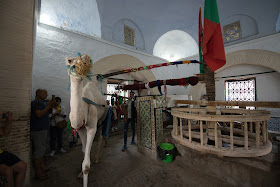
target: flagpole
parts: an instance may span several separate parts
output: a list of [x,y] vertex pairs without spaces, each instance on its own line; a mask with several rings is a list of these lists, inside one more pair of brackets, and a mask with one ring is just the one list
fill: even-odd
[[202,48],[203,44],[202,42],[203,34],[203,30],[201,16],[201,9],[200,7],[199,14],[199,22],[198,33],[199,31],[198,35],[199,49],[199,61],[201,62],[200,65],[200,74],[205,73],[205,62],[203,61],[202,52]]
[[204,14],[203,43],[202,49],[203,55],[203,59],[207,65],[205,68],[205,75],[206,91],[209,101],[215,101],[215,76],[214,72],[226,64],[226,60],[223,39],[221,29],[217,3],[216,0],[205,0],[204,10]]

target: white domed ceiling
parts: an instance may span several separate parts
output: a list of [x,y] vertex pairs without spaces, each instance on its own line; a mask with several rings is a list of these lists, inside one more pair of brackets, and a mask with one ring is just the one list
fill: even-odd
[[166,59],[168,61],[173,61],[198,54],[198,46],[195,40],[187,33],[183,31],[178,30],[174,30],[166,33],[159,38],[155,44],[153,52],[153,55]]

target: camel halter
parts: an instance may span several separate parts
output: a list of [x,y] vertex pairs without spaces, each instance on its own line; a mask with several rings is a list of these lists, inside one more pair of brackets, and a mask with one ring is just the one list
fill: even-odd
[[83,101],[84,101],[88,104],[89,104],[101,107],[105,107],[105,105],[98,104],[94,102],[87,98],[83,97],[82,96]]
[[[88,55],[84,54],[82,56],[79,52],[78,54],[79,56],[74,60],[73,61],[74,64],[72,66],[68,65],[67,68],[68,73],[72,75],[73,76],[79,77],[83,79],[87,77],[90,79],[91,73],[92,75],[91,70],[93,63],[91,59]],[[75,75],[74,73],[75,71]]]
[[69,75],[68,85],[67,89],[69,92],[70,88],[70,75],[76,77],[78,77],[82,79],[86,78],[90,81],[92,80],[91,78],[92,76],[96,76],[96,77],[99,83],[100,81],[100,86],[101,94],[104,95],[103,91],[102,90],[102,82],[104,78],[103,77],[101,74],[92,74],[91,70],[93,63],[90,57],[89,56],[84,54],[82,56],[79,52],[78,55],[79,55],[76,59],[73,66],[68,65],[67,67],[67,71]]
[[79,129],[75,129],[71,126],[71,122],[70,121],[70,126],[72,130],[71,129],[71,134],[74,135],[76,135],[78,131],[84,128],[85,126],[85,120],[83,120],[83,124]]

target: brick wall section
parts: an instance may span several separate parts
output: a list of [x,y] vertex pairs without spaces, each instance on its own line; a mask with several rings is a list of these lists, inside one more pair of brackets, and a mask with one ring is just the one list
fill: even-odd
[[13,127],[11,133],[8,137],[0,137],[0,148],[15,154],[28,164],[28,169],[26,179],[26,186],[30,186],[30,135],[29,131],[30,101],[32,82],[33,45],[33,33],[34,11],[34,0],[16,1],[18,0],[10,0],[6,1],[1,1],[0,6],[0,23],[1,27],[0,32],[0,57],[1,55],[0,64],[0,111],[11,111],[14,115]]

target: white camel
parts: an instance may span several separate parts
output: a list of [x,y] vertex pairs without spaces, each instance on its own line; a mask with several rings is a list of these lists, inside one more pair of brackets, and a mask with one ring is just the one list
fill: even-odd
[[[96,134],[98,124],[102,123],[106,116],[105,108],[106,102],[98,89],[96,85],[96,81],[88,81],[87,78],[88,75],[92,66],[92,62],[89,56],[85,55],[82,55],[76,58],[66,58],[66,62],[68,66],[68,73],[70,77],[71,87],[70,110],[70,119],[72,128],[79,134],[82,144],[82,150],[84,154],[84,159],[82,163],[82,170],[80,176],[83,175],[83,186],[86,187],[88,182],[88,176],[90,168],[91,163],[90,158],[90,154],[93,140]],[[97,152],[99,152],[100,145],[102,141],[102,135],[99,139],[99,144]],[[87,103],[84,98],[91,102],[91,104]],[[98,163],[98,155],[96,158]],[[96,105],[92,104],[96,102]]]

